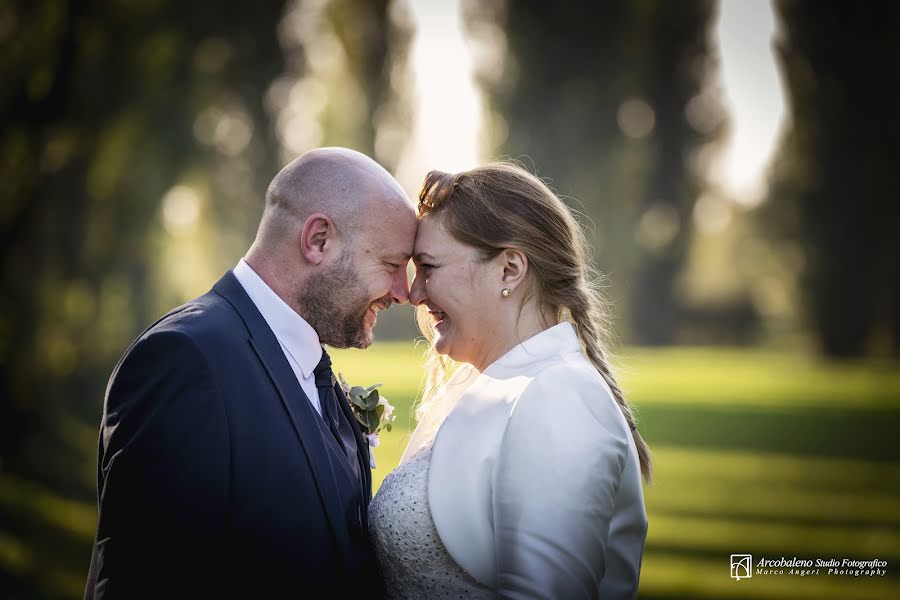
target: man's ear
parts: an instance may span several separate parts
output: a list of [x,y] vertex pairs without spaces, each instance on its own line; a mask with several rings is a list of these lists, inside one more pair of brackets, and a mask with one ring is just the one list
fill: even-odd
[[499,256],[500,263],[502,267],[502,275],[501,280],[504,288],[509,288],[513,291],[524,282],[528,269],[528,262],[527,258],[520,250],[513,248],[509,248],[502,251]]
[[318,265],[324,260],[326,251],[335,244],[336,231],[332,221],[327,215],[316,213],[309,216],[305,222],[301,231],[300,240],[301,253],[310,264]]

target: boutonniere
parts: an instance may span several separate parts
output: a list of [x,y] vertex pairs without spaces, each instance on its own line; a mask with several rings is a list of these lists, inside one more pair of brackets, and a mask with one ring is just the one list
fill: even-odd
[[[341,387],[350,403],[353,413],[361,427],[370,447],[373,448],[379,445],[378,433],[383,429],[390,432],[395,418],[393,406],[388,402],[387,398],[381,395],[377,388],[382,387],[381,383],[367,387],[359,386],[350,386],[339,372],[338,376]],[[370,450],[370,465],[372,469],[376,467],[374,456]]]

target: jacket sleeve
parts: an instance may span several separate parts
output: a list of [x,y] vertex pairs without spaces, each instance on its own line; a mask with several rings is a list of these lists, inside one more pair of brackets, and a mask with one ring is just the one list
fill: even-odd
[[109,381],[101,433],[98,480],[99,518],[97,538],[91,570],[94,598],[124,598],[173,597],[185,592],[183,579],[205,585],[221,551],[229,482],[229,442],[226,418],[221,399],[204,355],[189,336],[175,330],[146,334],[127,353]]
[[540,374],[526,389],[515,404],[499,451],[492,502],[497,570],[497,592],[500,598],[540,598],[595,599],[605,570],[608,534],[616,496],[628,452],[628,441],[618,420],[621,416],[607,389],[590,374],[562,366]]

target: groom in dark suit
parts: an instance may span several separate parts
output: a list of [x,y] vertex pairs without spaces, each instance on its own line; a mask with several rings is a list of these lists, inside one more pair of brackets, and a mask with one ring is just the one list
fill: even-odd
[[415,210],[396,181],[371,159],[351,150],[328,148],[308,152],[283,169],[271,182],[257,236],[247,255],[206,294],[170,312],[140,335],[120,360],[108,384],[100,431],[98,466],[99,519],[85,598],[341,598],[360,593],[378,597],[381,584],[367,532],[367,508],[371,492],[368,446],[339,386],[335,386],[329,358],[321,345],[364,348],[370,344],[377,311],[408,300],[406,265],[413,248],[416,225]]

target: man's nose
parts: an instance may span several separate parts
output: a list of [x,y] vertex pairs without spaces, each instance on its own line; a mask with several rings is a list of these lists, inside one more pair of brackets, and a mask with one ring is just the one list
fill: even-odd
[[409,286],[407,276],[407,272],[405,268],[397,269],[397,270],[392,281],[391,296],[394,303],[401,304],[406,304],[409,300]]

